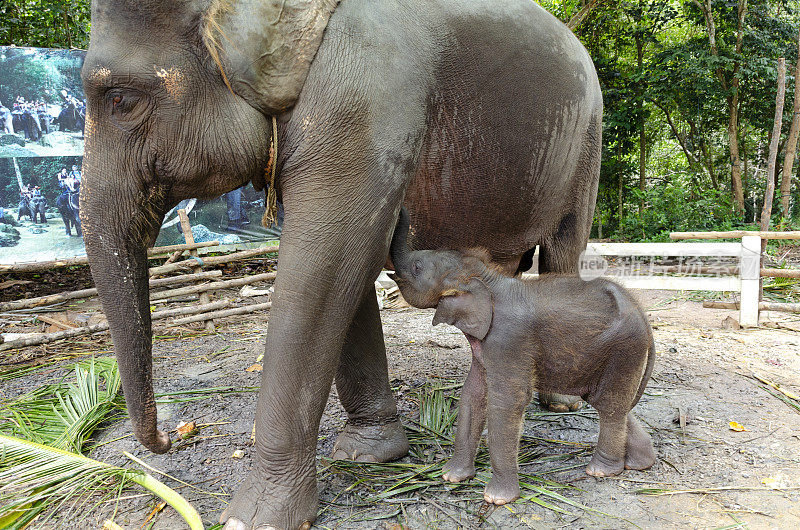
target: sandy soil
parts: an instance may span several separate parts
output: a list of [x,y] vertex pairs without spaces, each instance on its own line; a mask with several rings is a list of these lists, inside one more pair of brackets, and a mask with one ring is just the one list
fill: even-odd
[[[607,516],[559,504],[574,515],[559,514],[528,501],[500,508],[479,519],[482,502],[478,494],[453,492],[422,497],[412,505],[378,504],[365,511],[345,489],[353,483],[345,477],[329,476],[319,481],[323,512],[316,524],[322,528],[396,529],[415,528],[800,528],[800,414],[759,387],[751,377],[753,372],[800,392],[800,339],[798,319],[766,315],[767,326],[757,330],[723,330],[720,322],[733,311],[702,309],[698,303],[663,292],[638,292],[655,328],[658,357],[652,381],[635,411],[652,435],[659,461],[650,471],[625,473],[617,478],[595,479],[582,472],[588,455],[526,466],[525,471],[577,487],[560,493]],[[253,463],[251,437],[256,397],[255,392],[213,394],[197,401],[179,402],[162,399],[159,407],[161,428],[174,429],[181,420],[209,424],[194,441],[180,443],[166,455],[152,455],[131,438],[128,420],[107,426],[98,437],[104,443],[92,456],[118,465],[133,465],[120,453],[127,450],[157,468],[204,491],[161,477],[197,507],[208,525],[216,522],[228,493],[235,490]],[[266,327],[267,314],[235,321],[221,334],[155,342],[155,391],[160,392],[229,386],[245,389],[259,384],[259,373],[246,371],[263,350],[263,336],[253,330]],[[392,382],[403,417],[414,418],[419,414],[415,390],[430,379],[464,379],[470,358],[467,342],[455,328],[430,325],[433,310],[384,310],[382,314]],[[527,420],[524,434],[574,444],[595,444],[597,432],[596,414],[585,413]],[[151,496],[132,493],[119,502],[102,505],[88,521],[70,521],[70,528],[98,528],[116,510],[114,521],[126,528],[140,528],[156,504]],[[346,417],[333,390],[321,426],[318,453],[327,456]],[[42,375],[6,382],[5,399],[65,373],[59,368]],[[184,529],[182,521],[169,506],[155,517],[153,529]],[[635,493],[639,488],[685,489],[718,488],[707,492],[657,496]],[[553,453],[574,451],[576,446],[542,442],[542,448]],[[748,430],[736,433],[728,428],[733,420]],[[66,521],[53,522],[34,528],[66,527]],[[381,520],[359,520],[394,513],[398,514]],[[244,458],[231,457],[239,449]]]

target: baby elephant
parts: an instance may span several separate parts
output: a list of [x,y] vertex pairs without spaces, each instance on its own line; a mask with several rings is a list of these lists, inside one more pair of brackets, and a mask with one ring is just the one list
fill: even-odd
[[615,283],[600,279],[585,281],[577,277],[544,277],[528,281],[508,277],[492,264],[486,251],[407,251],[405,242],[409,226],[408,217],[403,209],[392,241],[391,257],[396,269],[396,281],[408,303],[419,308],[437,307],[432,324],[449,323],[464,331],[472,350],[472,363],[460,399],[454,454],[444,468],[444,480],[457,483],[475,476],[474,459],[488,418],[488,444],[493,475],[484,492],[485,501],[502,505],[519,497],[517,454],[525,410],[533,390],[581,396],[599,412],[599,435],[596,450],[585,472],[596,477],[615,476],[625,469],[645,470],[656,462],[651,439],[630,411],[640,398],[653,368],[655,353],[651,328],[644,313],[629,293]]

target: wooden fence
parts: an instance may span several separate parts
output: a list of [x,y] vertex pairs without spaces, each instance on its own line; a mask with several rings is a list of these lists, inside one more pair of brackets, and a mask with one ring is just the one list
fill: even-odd
[[[797,311],[799,304],[761,303],[761,278],[769,277],[800,278],[800,270],[762,268],[762,240],[773,239],[800,239],[800,232],[760,232],[737,231],[733,232],[697,232],[671,233],[671,239],[740,239],[740,242],[685,242],[663,243],[589,243],[587,250],[601,256],[634,257],[658,257],[725,258],[738,260],[738,267],[711,267],[695,264],[679,267],[664,267],[654,266],[652,260],[648,267],[624,271],[628,274],[604,276],[628,288],[639,289],[738,292],[741,300],[737,303],[718,303],[709,306],[714,307],[738,308],[740,325],[747,327],[758,327],[760,310]],[[682,272],[686,274],[714,274],[717,276],[658,276],[664,272]]]

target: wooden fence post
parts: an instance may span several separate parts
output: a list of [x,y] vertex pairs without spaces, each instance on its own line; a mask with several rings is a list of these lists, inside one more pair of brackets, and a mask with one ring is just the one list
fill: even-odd
[[[187,213],[185,209],[179,209],[178,212],[181,227],[186,244],[191,245],[195,243]],[[203,267],[202,263],[199,259],[197,250],[194,249],[190,251],[190,257],[198,259],[198,263],[194,270],[199,272]],[[211,300],[208,292],[204,292],[200,294],[199,299],[200,304],[209,304]],[[214,321],[210,319],[205,321],[205,331],[210,333],[215,331]]]
[[757,327],[759,318],[761,238],[757,236],[743,236],[742,241],[742,253],[739,266],[741,283],[740,304],[740,325],[744,327]]

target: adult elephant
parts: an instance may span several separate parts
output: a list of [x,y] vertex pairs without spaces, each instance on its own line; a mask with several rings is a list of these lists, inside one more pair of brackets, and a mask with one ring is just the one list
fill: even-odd
[[26,139],[30,141],[37,141],[41,138],[42,132],[40,123],[38,118],[34,112],[30,110],[23,110],[25,111],[15,112],[12,113],[13,117],[12,126],[18,132],[23,131]]
[[82,110],[72,103],[68,103],[59,113],[58,117],[54,121],[61,131],[82,131],[84,127],[84,116]]
[[65,226],[66,236],[72,236],[72,228],[74,228],[78,237],[82,236],[82,230],[79,212],[79,189],[65,189],[57,199],[56,204]]
[[30,203],[30,211],[32,214],[32,222],[37,223],[39,219],[42,224],[48,224],[46,217],[46,210],[47,202],[44,196],[40,195],[36,195],[31,198]]
[[593,64],[582,45],[565,26],[530,0],[344,0],[337,8],[335,0],[190,0],[155,2],[94,0],[90,43],[82,74],[88,105],[81,211],[87,254],[111,330],[135,437],[159,454],[171,448],[168,435],[158,429],[153,389],[146,247],[154,242],[164,213],[187,196],[213,197],[252,181],[257,188],[265,187],[273,116],[277,121],[277,189],[286,211],[256,419],[256,453],[253,467],[222,516],[227,529],[274,527],[295,528],[315,519],[317,511],[315,460],[319,422],[333,381],[350,419],[337,441],[334,457],[381,462],[405,455],[408,446],[389,386],[385,352],[373,283],[385,260],[399,209],[405,202],[416,230],[409,242],[412,248],[484,246],[511,273],[529,265],[533,246],[542,245],[540,268],[545,271],[573,272],[590,229],[600,167],[602,98]]

